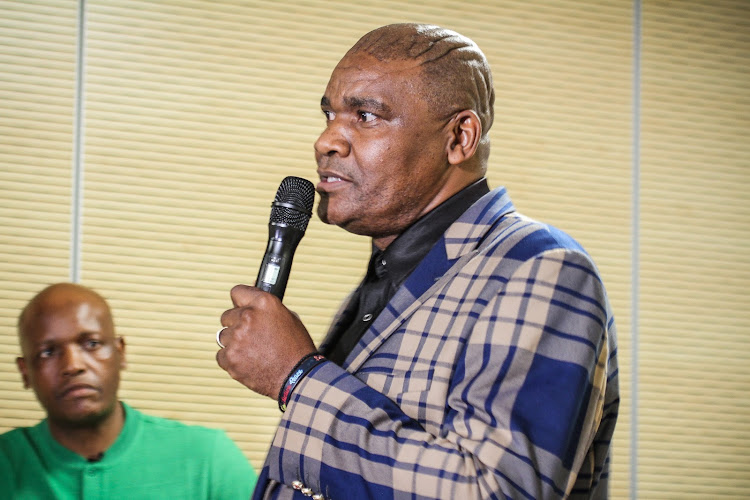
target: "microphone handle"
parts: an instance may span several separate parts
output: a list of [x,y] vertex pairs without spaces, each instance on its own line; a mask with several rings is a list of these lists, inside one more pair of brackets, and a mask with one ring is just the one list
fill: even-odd
[[276,224],[269,224],[269,236],[267,248],[257,277],[255,286],[278,297],[282,301],[284,295],[292,264],[294,253],[300,241],[304,235],[304,231],[289,226]]

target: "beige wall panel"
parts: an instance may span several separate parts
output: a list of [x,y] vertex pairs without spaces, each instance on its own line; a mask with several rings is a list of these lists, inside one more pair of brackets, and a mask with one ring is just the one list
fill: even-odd
[[15,367],[15,358],[20,354],[16,333],[16,321],[21,308],[32,295],[49,283],[69,279],[69,254],[74,101],[77,3],[73,1],[5,1],[0,5],[0,113],[0,431],[38,420],[43,415],[32,393],[23,389],[20,376]]
[[[429,9],[404,2],[382,3],[378,9],[358,9],[346,2],[299,6],[292,2],[258,5],[197,2],[139,3],[92,2],[89,9],[86,226],[84,281],[98,285],[117,305],[121,332],[129,336],[131,368],[125,380],[126,396],[138,406],[170,416],[212,425],[232,414],[248,422],[231,433],[259,466],[278,414],[273,402],[251,395],[215,366],[213,335],[221,312],[228,306],[227,291],[235,282],[252,282],[265,246],[269,204],[282,176],[295,174],[315,180],[311,145],[324,125],[317,104],[333,65],[360,35],[378,25],[409,19],[448,25],[474,38],[484,48],[498,75],[498,120],[493,137],[496,152],[490,176],[494,185],[507,184],[526,213],[558,223],[585,240],[585,229],[595,236],[583,242],[591,248],[599,240],[604,268],[608,255],[613,294],[621,311],[628,311],[628,190],[629,11],[625,8],[595,13],[596,23],[581,21],[592,5],[575,3],[548,9],[516,2],[503,7],[467,7],[460,17],[438,2]],[[299,249],[285,303],[299,312],[317,339],[321,338],[333,312],[363,271],[369,243],[313,221]],[[164,385],[170,396],[155,398],[148,385],[168,375],[176,380]],[[575,216],[560,216],[560,203],[576,204]],[[620,325],[628,330],[625,312]],[[619,277],[614,268],[624,262]]]
[[[497,96],[495,125],[492,130],[493,158],[488,175],[492,186],[506,185],[521,212],[568,230],[589,249],[602,270],[618,319],[623,402],[615,442],[613,498],[628,497],[630,330],[630,182],[632,14],[631,2],[557,1],[428,2],[385,1],[362,7],[347,1],[305,2],[113,1],[87,0],[85,173],[82,281],[110,298],[119,332],[127,338],[129,367],[124,376],[122,398],[147,412],[226,429],[259,468],[279,416],[275,402],[253,395],[216,367],[214,336],[221,312],[229,306],[228,290],[238,282],[253,283],[265,248],[269,205],[283,176],[296,175],[315,181],[312,145],[325,124],[318,104],[333,66],[360,35],[382,24],[404,21],[431,22],[451,27],[473,38],[484,49],[494,70]],[[369,241],[326,226],[314,217],[296,255],[285,303],[299,313],[316,340],[320,340],[339,303],[362,275],[369,251]],[[54,216],[68,220],[58,207]],[[39,415],[29,413],[28,424]],[[35,262],[44,256],[36,249]]]
[[750,407],[747,403],[747,390],[750,386],[750,346],[748,338],[750,319],[750,202],[750,117],[750,2],[728,1],[643,2],[642,220],[639,417],[639,497],[647,498],[749,498],[750,486]]

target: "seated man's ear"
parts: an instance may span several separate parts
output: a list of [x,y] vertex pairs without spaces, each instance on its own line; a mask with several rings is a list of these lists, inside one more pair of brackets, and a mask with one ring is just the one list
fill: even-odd
[[17,367],[22,377],[23,384],[25,389],[29,389],[30,385],[28,377],[28,373],[24,357],[16,357],[16,363]]
[[126,344],[123,336],[116,339],[116,347],[120,354],[121,359],[120,364],[120,369],[126,369],[127,365],[125,353],[125,348]]

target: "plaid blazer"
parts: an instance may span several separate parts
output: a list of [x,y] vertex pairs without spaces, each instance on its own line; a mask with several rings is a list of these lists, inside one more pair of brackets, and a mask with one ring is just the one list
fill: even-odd
[[608,497],[609,450],[619,402],[614,322],[602,281],[589,255],[565,233],[517,214],[503,187],[485,195],[453,223],[387,305],[341,367],[327,361],[317,366],[298,384],[279,424],[253,498],[376,499],[582,498]]

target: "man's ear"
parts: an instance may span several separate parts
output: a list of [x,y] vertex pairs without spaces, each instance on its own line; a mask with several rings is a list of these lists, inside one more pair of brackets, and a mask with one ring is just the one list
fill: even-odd
[[17,367],[22,377],[23,384],[25,389],[29,389],[30,385],[28,377],[28,373],[24,357],[17,357],[16,360]]
[[116,347],[120,354],[121,361],[120,362],[120,369],[126,369],[127,365],[125,353],[125,342],[124,337],[117,337],[116,340]]
[[456,165],[465,162],[475,154],[482,135],[482,126],[478,116],[473,110],[463,110],[454,115],[448,124],[450,137],[447,147],[447,153],[449,164]]

